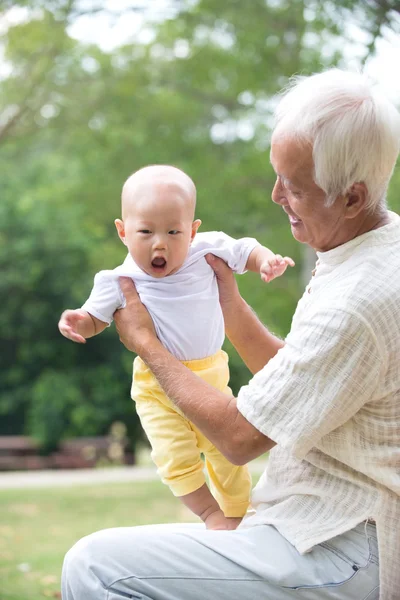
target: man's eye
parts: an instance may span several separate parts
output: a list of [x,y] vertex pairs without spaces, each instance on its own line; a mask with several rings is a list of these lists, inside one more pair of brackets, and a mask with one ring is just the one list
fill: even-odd
[[146,234],[150,234],[151,232],[151,231],[147,229],[143,229],[138,231],[140,233]]
[[174,235],[181,233],[178,231],[180,230],[171,230],[170,229],[169,234]]

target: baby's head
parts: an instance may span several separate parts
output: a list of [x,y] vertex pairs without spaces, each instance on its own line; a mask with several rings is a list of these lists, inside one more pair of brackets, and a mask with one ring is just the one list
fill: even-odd
[[118,219],[115,222],[119,237],[126,246],[137,265],[149,275],[160,278],[175,273],[184,263],[191,243],[202,221],[194,220],[196,197],[196,188],[189,176],[177,168],[166,165],[151,165],[143,168],[131,175],[124,184],[122,192],[122,220]]

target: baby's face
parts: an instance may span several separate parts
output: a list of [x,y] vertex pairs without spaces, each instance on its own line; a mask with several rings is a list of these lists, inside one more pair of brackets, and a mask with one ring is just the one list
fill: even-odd
[[191,205],[187,201],[180,189],[170,185],[166,186],[159,185],[147,194],[144,194],[129,205],[123,221],[116,222],[119,235],[136,263],[143,271],[156,278],[162,278],[174,273],[183,265],[191,243],[201,222],[193,220]]

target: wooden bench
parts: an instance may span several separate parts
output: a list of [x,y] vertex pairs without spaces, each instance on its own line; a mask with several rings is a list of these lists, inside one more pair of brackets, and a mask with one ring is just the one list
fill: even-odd
[[38,443],[30,437],[24,436],[0,436],[0,471],[19,470],[91,468],[98,465],[117,464],[134,464],[134,455],[128,444],[128,440],[118,441],[111,436],[90,437],[78,438],[61,442],[57,451],[47,456],[40,455],[40,448]]

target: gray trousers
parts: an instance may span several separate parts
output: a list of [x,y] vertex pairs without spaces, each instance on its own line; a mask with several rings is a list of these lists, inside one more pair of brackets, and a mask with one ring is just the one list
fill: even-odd
[[334,600],[378,600],[379,591],[378,560],[375,525],[362,523],[354,529],[317,546],[303,556],[272,526],[266,525],[232,531],[210,531],[197,524],[157,525],[103,530],[80,540],[66,555],[63,571],[62,600],[119,600],[128,598],[146,600]]

